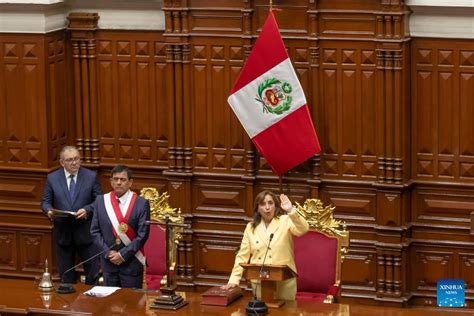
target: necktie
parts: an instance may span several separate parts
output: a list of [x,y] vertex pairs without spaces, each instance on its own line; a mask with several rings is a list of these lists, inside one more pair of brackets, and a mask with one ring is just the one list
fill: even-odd
[[74,180],[74,175],[71,174],[70,177],[70,181],[69,192],[71,199],[73,199],[76,187],[76,184]]
[[123,216],[124,214],[125,216],[124,211],[125,210],[123,210],[121,202],[119,198],[117,198],[117,202],[120,210]]

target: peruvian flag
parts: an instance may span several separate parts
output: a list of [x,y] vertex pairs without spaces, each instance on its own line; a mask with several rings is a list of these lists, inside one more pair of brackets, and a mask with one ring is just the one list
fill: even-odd
[[281,175],[309,158],[320,151],[320,147],[310,115],[304,93],[288,56],[275,19],[272,11],[270,11],[257,41],[230,93],[228,101],[239,120],[261,154],[268,162],[276,174]]

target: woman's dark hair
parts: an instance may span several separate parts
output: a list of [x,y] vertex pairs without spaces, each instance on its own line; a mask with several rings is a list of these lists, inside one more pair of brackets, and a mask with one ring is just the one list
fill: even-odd
[[264,200],[267,195],[269,195],[273,200],[275,204],[275,217],[279,217],[283,212],[281,208],[281,203],[279,197],[272,192],[270,191],[265,190],[261,192],[255,197],[253,209],[254,213],[254,215],[252,223],[252,229],[256,229],[254,228],[260,223],[262,219],[260,213],[258,212],[259,206]]

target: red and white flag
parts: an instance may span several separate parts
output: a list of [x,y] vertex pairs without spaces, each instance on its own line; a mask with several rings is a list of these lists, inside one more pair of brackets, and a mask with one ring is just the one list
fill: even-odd
[[320,147],[308,108],[304,93],[290,60],[279,32],[278,26],[272,11],[270,11],[257,41],[232,89],[228,98],[228,102],[260,153],[268,162],[276,174],[281,175],[309,158],[320,151]]

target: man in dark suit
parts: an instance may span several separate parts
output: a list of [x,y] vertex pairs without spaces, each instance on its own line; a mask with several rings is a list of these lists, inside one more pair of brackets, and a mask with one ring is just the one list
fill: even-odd
[[132,172],[127,166],[117,165],[111,170],[111,184],[113,191],[98,197],[94,204],[94,215],[91,227],[91,232],[97,244],[105,253],[101,258],[101,262],[105,285],[132,288],[142,288],[143,272],[145,261],[142,249],[149,235],[149,226],[146,222],[150,219],[150,209],[149,202],[129,189],[133,183]]
[[[60,153],[60,163],[62,167],[48,175],[43,197],[42,206],[43,211],[50,219],[54,221],[53,236],[56,246],[58,269],[63,283],[76,283],[76,271],[71,271],[63,276],[64,272],[75,265],[77,252],[81,260],[85,260],[93,256],[98,250],[94,244],[90,231],[91,220],[93,216],[92,204],[98,195],[102,194],[100,185],[97,179],[96,173],[81,166],[79,151],[73,146],[65,146]],[[84,268],[86,275],[86,284],[95,284],[100,270],[99,259],[93,259],[84,264]],[[54,217],[52,209],[76,212],[74,217]]]

